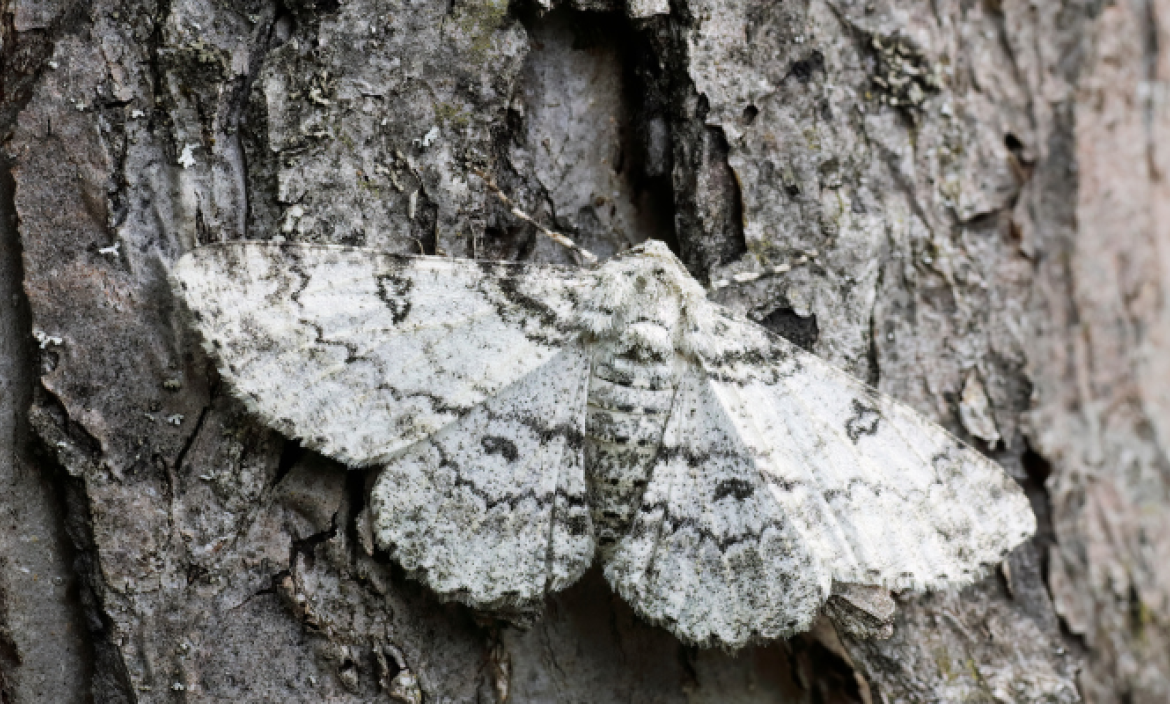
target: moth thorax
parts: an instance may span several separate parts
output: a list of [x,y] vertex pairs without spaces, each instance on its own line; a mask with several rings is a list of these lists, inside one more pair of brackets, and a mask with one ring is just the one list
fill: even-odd
[[663,362],[673,357],[675,349],[675,336],[673,330],[656,321],[643,320],[624,327],[610,345],[615,354],[635,360],[649,362]]
[[694,297],[696,286],[670,252],[661,246],[643,246],[607,262],[596,274],[581,303],[578,322],[594,335],[610,342],[619,349],[651,359],[665,359],[674,348],[685,298]]
[[649,362],[661,362],[673,358],[677,345],[677,334],[681,317],[681,301],[678,295],[665,286],[654,286],[652,293],[629,300],[615,312],[611,327],[603,337],[614,354]]

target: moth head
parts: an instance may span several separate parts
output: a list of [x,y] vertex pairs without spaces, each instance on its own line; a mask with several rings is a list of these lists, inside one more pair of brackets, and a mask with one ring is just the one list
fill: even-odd
[[705,291],[691,276],[682,263],[662,241],[648,240],[616,255],[603,265],[598,272],[601,282],[622,297],[667,297],[683,299],[696,296],[705,297]]
[[580,312],[580,322],[594,334],[601,336],[613,333],[630,338],[628,342],[645,348],[654,355],[665,353],[667,347],[673,348],[675,342],[662,339],[662,332],[652,332],[647,325],[656,326],[673,338],[688,311],[706,302],[706,293],[664,243],[651,240],[612,257],[595,272],[593,284],[587,293]]

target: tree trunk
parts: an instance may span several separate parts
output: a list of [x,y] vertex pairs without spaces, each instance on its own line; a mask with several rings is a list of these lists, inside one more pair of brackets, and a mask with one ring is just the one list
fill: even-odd
[[[0,202],[0,702],[322,701],[531,702],[1170,702],[1170,224],[1169,1],[877,0],[577,0],[559,5],[484,0],[0,0],[0,128],[6,140]],[[169,265],[200,242],[272,236],[466,257],[572,263],[572,257],[497,202],[474,170],[485,171],[530,214],[604,257],[649,237],[667,241],[717,299],[917,408],[999,461],[1027,490],[1041,524],[1037,537],[976,585],[952,593],[900,594],[893,638],[853,641],[824,620],[809,634],[734,654],[690,648],[635,617],[595,571],[548,603],[544,618],[526,631],[435,598],[374,549],[358,526],[372,472],[345,469],[260,426],[225,390],[178,312],[166,278]],[[737,282],[735,275],[788,266],[788,272]]]

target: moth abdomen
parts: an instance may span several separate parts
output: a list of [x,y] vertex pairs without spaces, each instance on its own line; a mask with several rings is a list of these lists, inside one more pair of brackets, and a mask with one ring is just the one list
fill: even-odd
[[658,454],[664,427],[669,415],[677,384],[675,365],[658,361],[640,362],[621,357],[612,347],[603,346],[595,357],[586,413],[586,436],[585,461],[591,511],[599,547],[603,559],[610,554],[617,541],[628,532],[649,479],[649,469]]

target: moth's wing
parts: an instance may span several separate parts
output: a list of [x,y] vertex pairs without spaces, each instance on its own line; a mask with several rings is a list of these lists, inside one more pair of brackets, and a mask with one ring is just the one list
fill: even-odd
[[734,648],[807,630],[831,591],[831,578],[806,544],[800,528],[772,496],[767,476],[756,467],[753,456],[701,369],[693,368],[681,379],[641,504],[628,534],[620,540],[605,569],[606,578],[644,619],[668,628],[686,643]]
[[764,480],[769,494],[799,529],[804,542],[836,582],[919,589],[968,584],[1035,532],[1035,517],[1021,488],[1002,468],[924,417],[749,321],[719,310],[705,334],[711,344],[698,344],[711,389]]
[[282,433],[302,439],[306,446],[356,467],[383,463],[414,442],[431,435],[548,361],[578,334],[571,321],[576,274],[561,269],[432,257],[407,257],[352,247],[238,242],[201,247],[183,257],[172,270],[173,284],[185,299],[224,376],[253,411]]
[[591,563],[594,547],[583,465],[583,430],[589,381],[589,357],[584,346],[577,342],[433,436],[418,443],[385,467],[377,481],[371,497],[376,538],[411,574],[441,595],[481,608],[527,607],[577,579]]

